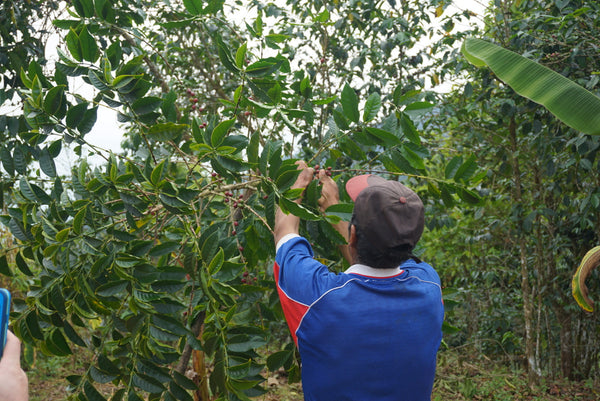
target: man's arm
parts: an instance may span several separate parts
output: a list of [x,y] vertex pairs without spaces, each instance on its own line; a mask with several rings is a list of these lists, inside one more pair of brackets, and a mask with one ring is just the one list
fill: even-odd
[[[331,177],[327,175],[325,170],[319,170],[319,180],[322,185],[322,189],[321,198],[318,200],[321,212],[325,212],[328,207],[339,203],[339,190],[337,185]],[[349,238],[349,223],[345,221],[341,221],[333,226],[345,239],[348,244]],[[352,265],[352,259],[347,244],[343,245],[340,245],[339,248],[344,258]]]
[[[299,224],[300,218],[290,213],[285,215],[277,206],[275,218],[274,235],[275,244],[277,244],[281,238],[288,234],[299,234]],[[298,161],[296,163],[301,171],[295,183],[291,187],[291,189],[296,189],[300,188],[305,189],[313,179],[314,173],[314,169],[307,166],[307,164],[303,161]],[[301,201],[301,197],[295,202],[300,203]]]

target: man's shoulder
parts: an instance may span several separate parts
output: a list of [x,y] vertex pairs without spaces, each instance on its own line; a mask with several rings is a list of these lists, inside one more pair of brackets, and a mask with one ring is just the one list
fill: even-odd
[[438,274],[436,270],[429,264],[423,261],[417,262],[412,259],[409,259],[403,263],[400,267],[402,269],[409,272],[410,275],[418,277],[424,280],[430,280],[434,282],[438,285],[440,285],[440,279]]

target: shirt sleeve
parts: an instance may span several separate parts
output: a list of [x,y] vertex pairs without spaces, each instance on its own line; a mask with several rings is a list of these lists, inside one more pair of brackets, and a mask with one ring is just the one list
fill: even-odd
[[274,274],[281,305],[294,341],[297,345],[296,331],[311,305],[321,297],[328,290],[338,285],[344,278],[329,271],[327,267],[313,258],[314,254],[310,245],[306,239],[295,234],[287,238],[283,237],[278,244],[274,269]]
[[310,305],[315,301],[325,292],[333,286],[339,281],[339,277],[334,273],[330,272],[326,266],[314,259],[314,254],[310,245],[306,239],[300,236],[296,236],[289,239],[284,243],[280,247],[276,254],[276,275],[275,279],[279,288],[290,298],[305,305]]

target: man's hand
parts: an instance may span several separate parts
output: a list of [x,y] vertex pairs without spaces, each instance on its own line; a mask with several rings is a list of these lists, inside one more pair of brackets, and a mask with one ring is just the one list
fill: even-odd
[[314,177],[314,169],[307,166],[306,162],[300,160],[295,163],[301,171],[295,183],[291,187],[291,189],[297,189],[301,188],[304,189],[310,184]]
[[322,185],[322,189],[321,196],[318,201],[320,208],[321,212],[325,212],[327,208],[331,206],[339,203],[339,190],[337,185],[335,181],[327,174],[325,170],[319,170],[319,181]]
[[11,332],[7,330],[7,340],[2,359],[0,359],[0,400],[21,401],[28,401],[28,379],[20,364],[20,340]]
[[[288,234],[299,234],[299,223],[300,219],[296,216],[292,214],[285,214],[277,207],[275,218],[274,235],[275,244],[277,244],[281,238]],[[314,169],[307,166],[306,162],[302,161],[297,161],[298,169],[301,171],[295,183],[291,187],[291,189],[305,189],[314,178]],[[301,201],[299,198],[297,202]]]
[[[323,213],[331,206],[339,203],[339,190],[337,184],[324,170],[319,170],[319,180],[322,185],[322,189],[321,196],[318,201],[320,209]],[[348,243],[349,237],[348,226],[348,222],[341,221],[333,226],[346,240]],[[347,245],[340,245],[339,248],[342,254],[347,261],[352,264],[353,262]]]

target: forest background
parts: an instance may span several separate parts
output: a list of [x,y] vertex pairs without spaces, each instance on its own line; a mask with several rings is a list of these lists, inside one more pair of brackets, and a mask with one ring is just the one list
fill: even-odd
[[[303,206],[291,201],[299,194],[288,189],[297,173],[294,161],[301,158],[330,171],[339,186],[356,173],[375,172],[400,179],[417,191],[426,204],[427,229],[416,253],[436,267],[444,285],[446,318],[435,397],[439,399],[545,399],[541,394],[571,399],[598,399],[600,376],[600,322],[597,314],[581,311],[571,296],[570,279],[583,255],[600,241],[599,139],[566,127],[544,108],[517,95],[488,69],[472,67],[458,51],[465,37],[479,37],[533,59],[598,95],[600,6],[594,1],[495,1],[488,4],[483,19],[468,10],[450,8],[451,1],[332,1],[116,0],[29,1],[5,0],[0,5],[0,210],[0,283],[14,293],[11,327],[24,342],[24,361],[32,374],[46,366],[61,366],[61,397],[84,400],[199,400],[273,397],[269,380],[276,374],[290,384],[299,381],[298,360],[285,325],[271,276],[274,251],[271,231],[276,205],[303,218],[302,232],[313,242],[318,257],[336,271],[345,268],[335,248],[342,240],[330,224],[349,217],[353,206],[344,192],[341,204],[321,215],[317,209],[318,187],[311,184]],[[86,142],[86,134],[107,124],[97,118],[100,107],[114,110],[125,134],[122,146],[108,152]],[[57,168],[57,161],[68,147],[77,155],[68,174]],[[48,38],[58,36],[57,60],[46,60]],[[597,271],[587,281],[592,293],[600,287]],[[103,162],[87,162],[94,155]]]

